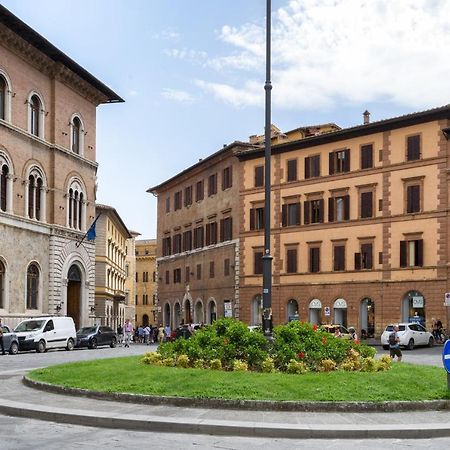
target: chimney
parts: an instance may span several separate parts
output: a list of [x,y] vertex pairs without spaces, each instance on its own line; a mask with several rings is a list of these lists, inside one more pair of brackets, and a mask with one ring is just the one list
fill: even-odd
[[370,112],[366,110],[365,110],[363,114],[363,122],[365,125],[370,123]]

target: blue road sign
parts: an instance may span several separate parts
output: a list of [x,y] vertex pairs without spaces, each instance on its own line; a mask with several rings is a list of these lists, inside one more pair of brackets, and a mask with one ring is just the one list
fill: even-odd
[[447,340],[444,345],[442,354],[442,358],[444,367],[449,374],[450,374],[450,340]]

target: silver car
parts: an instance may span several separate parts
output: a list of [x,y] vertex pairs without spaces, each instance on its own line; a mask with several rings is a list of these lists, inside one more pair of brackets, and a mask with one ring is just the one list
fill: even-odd
[[17,336],[7,325],[3,325],[2,327],[3,335],[3,343],[5,351],[9,352],[9,354],[13,355],[17,354],[19,349],[19,345]]

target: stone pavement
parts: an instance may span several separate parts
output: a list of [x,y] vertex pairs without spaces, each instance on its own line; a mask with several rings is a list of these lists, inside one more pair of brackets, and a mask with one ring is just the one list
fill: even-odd
[[115,428],[132,430],[257,437],[310,439],[339,438],[344,439],[367,438],[425,439],[450,436],[450,410],[427,411],[385,412],[303,412],[215,409],[182,407],[101,400],[45,392],[25,386],[22,382],[24,370],[13,370],[1,372],[0,413],[7,415],[88,426]]

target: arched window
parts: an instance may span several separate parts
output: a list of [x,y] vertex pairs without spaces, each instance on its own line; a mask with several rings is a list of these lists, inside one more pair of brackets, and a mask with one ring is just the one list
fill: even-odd
[[72,129],[72,151],[77,154],[81,154],[81,138],[82,126],[81,122],[79,118],[75,116],[73,119],[71,127]]
[[39,270],[36,264],[30,264],[27,271],[27,294],[26,292],[27,309],[38,309],[39,282]]
[[0,261],[0,309],[3,309],[4,307],[4,299],[5,295],[4,291],[5,283],[5,267],[2,261]]
[[40,131],[41,127],[40,120],[41,122],[40,114],[42,108],[40,98],[36,95],[32,95],[30,102],[30,133],[36,136],[40,136]]
[[7,89],[7,83],[4,77],[0,75],[0,119],[6,120],[6,109]]
[[1,169],[0,178],[1,176],[0,183],[0,208],[3,212],[7,210],[7,190],[8,186],[7,179],[9,171],[8,165],[4,164]]
[[28,203],[28,216],[30,219],[34,219],[45,222],[46,217],[46,210],[45,206],[46,198],[46,190],[44,187],[44,183],[42,174],[39,168],[33,167],[30,172],[28,179],[28,186],[26,194],[26,200]]
[[68,211],[67,216],[67,223],[68,227],[78,230],[84,230],[85,212],[85,197],[81,185],[78,181],[74,181],[71,185],[68,192],[67,197],[67,207]]

